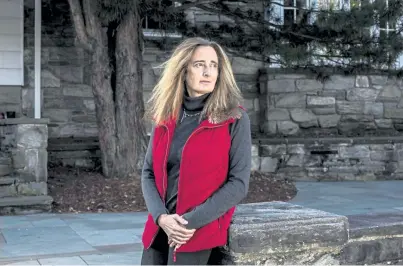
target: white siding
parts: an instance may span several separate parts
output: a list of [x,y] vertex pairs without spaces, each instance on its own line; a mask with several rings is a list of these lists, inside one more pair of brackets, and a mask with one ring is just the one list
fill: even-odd
[[21,18],[0,17],[0,34],[14,34],[20,32],[22,28],[22,24],[23,22]]
[[14,85],[21,85],[16,82],[17,81],[19,81],[21,79],[22,71],[21,69],[0,69],[0,77],[1,85],[9,84]]
[[23,85],[23,11],[23,0],[0,0],[0,85]]
[[21,36],[15,35],[9,35],[1,34],[0,37],[0,51],[4,52],[5,51],[21,52],[22,51],[22,47]]

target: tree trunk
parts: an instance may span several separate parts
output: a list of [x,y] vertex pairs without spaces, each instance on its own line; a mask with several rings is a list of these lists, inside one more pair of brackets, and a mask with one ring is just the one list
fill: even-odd
[[135,6],[123,19],[117,30],[116,41],[116,49],[115,53],[116,59],[116,89],[115,93],[116,123],[116,155],[117,163],[116,168],[118,176],[123,176],[132,173],[132,174],[142,167],[147,145],[146,132],[143,118],[144,114],[142,68],[142,31],[138,4],[133,4]]
[[111,76],[110,59],[108,56],[108,51],[107,47],[101,47],[97,44],[92,55],[92,86],[95,103],[99,139],[101,154],[101,163],[104,176],[108,177],[112,177],[116,176],[117,172],[115,169],[117,164],[116,151],[117,150],[116,139],[115,101],[113,101],[113,93],[111,83]]
[[143,120],[144,108],[142,89],[142,53],[141,46],[142,36],[138,3],[133,3],[134,7],[123,19],[117,31],[115,56],[116,60],[116,84],[113,84],[111,59],[108,48],[107,35],[102,26],[101,21],[97,18],[94,5],[97,3],[93,0],[83,0],[81,5],[79,0],[68,0],[79,43],[91,54],[92,87],[95,104],[103,174],[107,177],[117,177],[121,178],[135,176],[142,165],[146,149],[146,134]]

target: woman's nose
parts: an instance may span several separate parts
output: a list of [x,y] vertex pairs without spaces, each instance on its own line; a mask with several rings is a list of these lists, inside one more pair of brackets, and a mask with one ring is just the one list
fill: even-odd
[[210,71],[211,71],[209,67],[206,67],[205,69],[204,67],[203,76],[209,76],[210,75]]

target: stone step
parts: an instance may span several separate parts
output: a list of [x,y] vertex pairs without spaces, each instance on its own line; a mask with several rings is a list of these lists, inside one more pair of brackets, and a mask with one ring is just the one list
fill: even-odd
[[45,182],[27,182],[18,178],[8,178],[4,183],[0,185],[0,199],[3,198],[12,197],[31,196],[35,196],[46,195],[47,193],[47,183]]
[[73,150],[71,151],[50,151],[48,152],[48,156],[50,161],[58,159],[68,159],[87,158],[100,158],[101,156],[100,150]]
[[11,157],[10,157],[5,154],[0,154],[0,165],[11,165]]
[[0,215],[21,214],[28,214],[44,212],[50,212],[52,207],[53,198],[49,196],[25,196],[21,197],[12,197],[0,198]]
[[59,144],[54,144],[48,145],[48,151],[74,151],[93,150],[97,150],[100,148],[98,144],[96,143],[57,143]]
[[14,177],[8,176],[2,176],[4,177],[0,177],[0,186],[9,185],[16,183],[20,180],[19,179]]
[[11,165],[5,165],[0,164],[0,177],[10,175],[12,171],[11,167],[9,166]]
[[1,199],[1,198],[10,197],[14,197],[18,195],[17,189],[17,185],[13,183],[11,184],[4,184],[0,186],[0,201]]
[[98,143],[99,141],[97,137],[74,138],[70,137],[65,137],[67,138],[50,138],[48,139],[48,143],[49,145],[60,144],[65,144],[82,143]]

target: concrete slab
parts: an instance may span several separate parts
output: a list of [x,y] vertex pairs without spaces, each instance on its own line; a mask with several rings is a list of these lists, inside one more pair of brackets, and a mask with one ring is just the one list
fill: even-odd
[[341,253],[341,261],[343,265],[350,264],[385,264],[385,262],[398,260],[402,258],[403,242],[403,212],[397,211],[395,212],[385,213],[362,214],[358,215],[348,216],[350,228],[349,232],[350,240]]
[[25,244],[30,243],[35,244],[39,242],[50,242],[57,243],[61,241],[67,242],[70,241],[76,241],[81,239],[76,233],[76,232],[69,227],[34,227],[28,228],[6,229],[2,230],[4,237],[8,244]]
[[140,231],[137,229],[117,229],[115,230],[80,230],[76,231],[79,236],[88,243],[94,246],[105,245],[131,244],[141,243],[141,239],[135,235]]
[[67,223],[61,219],[59,218],[49,217],[49,218],[37,220],[31,221],[31,222],[34,227],[63,227],[67,226]]
[[25,216],[27,220],[34,221],[36,220],[49,219],[57,217],[58,214],[54,213],[39,213],[35,214],[28,214]]
[[0,259],[4,259],[11,258],[12,256],[12,254],[11,254],[5,250],[4,250],[3,246],[4,247],[3,245],[0,249]]
[[104,230],[125,229],[130,229],[142,227],[144,226],[144,222],[142,223],[136,223],[128,221],[114,221],[106,220],[108,221],[100,220],[72,220],[65,222],[65,223],[75,230]]
[[4,216],[0,217],[0,229],[17,228],[22,228],[33,227],[32,223],[30,221],[29,222],[25,216]]
[[123,219],[125,219],[126,218],[119,213],[83,213],[79,215],[79,217],[80,219],[85,220],[110,221],[120,221]]
[[82,259],[89,265],[139,265],[141,261],[141,253],[139,252],[131,252],[127,253],[115,253],[111,254],[95,255],[89,255],[81,256]]
[[36,260],[28,260],[26,261],[15,262],[7,264],[5,265],[42,265]]
[[[224,248],[224,264],[248,265],[259,264],[315,264],[317,259],[321,256],[324,248],[331,248],[335,256],[348,240],[348,222],[346,217],[318,210],[311,209],[293,205],[288,203],[278,202],[263,202],[261,203],[247,204],[238,206],[233,219],[229,232],[229,239],[228,248]],[[306,259],[301,263],[301,256]],[[302,245],[304,249],[299,249]]]
[[298,192],[296,197],[292,199],[289,203],[325,211],[342,215],[350,215],[370,213],[381,213],[393,211],[396,208],[403,207],[398,203],[403,201],[403,181],[398,180],[396,181],[373,181],[363,182],[357,181],[335,182],[296,182]]
[[40,259],[38,260],[41,265],[87,265],[79,256],[76,256],[72,257],[61,257],[44,259]]
[[142,242],[137,244],[132,244],[114,245],[94,246],[93,247],[100,251],[102,253],[112,253],[131,252],[142,252],[143,248]]
[[379,236],[403,235],[403,212],[390,212],[388,213],[382,213],[364,214],[347,216],[349,221],[350,233],[350,237],[353,238]]
[[71,239],[67,240],[59,239],[58,241],[42,242],[31,242],[6,245],[1,249],[5,252],[4,255],[0,253],[0,259],[12,259],[20,257],[37,257],[46,255],[55,257],[64,254],[71,253],[96,252],[98,251],[81,239],[77,240],[73,240]]
[[6,242],[2,233],[0,231],[0,246],[4,246],[2,245],[6,244]]

